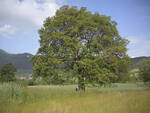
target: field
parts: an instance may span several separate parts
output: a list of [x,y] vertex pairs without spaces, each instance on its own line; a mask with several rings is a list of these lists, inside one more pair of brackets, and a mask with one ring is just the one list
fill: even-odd
[[1,94],[0,95],[0,113],[150,113],[150,90],[141,86],[142,85],[132,84],[114,84],[112,88],[87,88],[85,92],[76,92],[75,89],[76,85],[54,86],[33,86],[27,87],[19,86],[15,84],[11,83],[13,84],[1,84],[0,89]]

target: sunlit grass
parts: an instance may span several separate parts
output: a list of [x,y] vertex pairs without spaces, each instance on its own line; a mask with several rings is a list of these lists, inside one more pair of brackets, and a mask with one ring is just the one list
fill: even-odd
[[77,92],[74,90],[76,86],[72,85],[66,86],[40,86],[30,87],[26,88],[26,90],[27,96],[25,101],[20,103],[19,104],[18,100],[8,102],[4,101],[4,103],[0,102],[0,113],[150,113],[150,90],[143,89],[140,87],[138,87],[134,84],[119,84],[119,87],[109,88],[89,88],[84,92]]

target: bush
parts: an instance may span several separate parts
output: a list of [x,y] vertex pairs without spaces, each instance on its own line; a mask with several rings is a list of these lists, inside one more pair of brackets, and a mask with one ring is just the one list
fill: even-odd
[[143,61],[143,65],[140,66],[139,71],[140,78],[142,79],[144,83],[149,84],[150,80],[150,59],[147,59]]
[[9,63],[4,65],[3,65],[0,70],[0,81],[2,82],[6,82],[13,81],[17,78],[15,78],[15,74],[17,71],[16,67],[11,63]]
[[28,86],[32,86],[36,85],[35,81],[33,80],[28,80]]

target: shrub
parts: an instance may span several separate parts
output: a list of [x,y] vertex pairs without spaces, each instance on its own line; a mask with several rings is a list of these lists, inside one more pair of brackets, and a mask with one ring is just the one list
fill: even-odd
[[150,59],[147,59],[143,61],[143,65],[140,66],[139,71],[140,78],[142,79],[144,83],[148,83],[149,85],[150,79]]
[[14,81],[15,79],[15,74],[17,71],[16,67],[11,63],[7,63],[9,64],[5,64],[5,65],[1,67],[0,72],[0,80],[1,82],[5,82]]

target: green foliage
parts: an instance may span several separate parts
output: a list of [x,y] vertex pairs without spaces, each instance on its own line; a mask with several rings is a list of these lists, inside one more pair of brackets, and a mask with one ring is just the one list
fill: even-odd
[[146,82],[150,82],[150,59],[147,59],[143,61],[143,65],[140,66],[139,70],[139,74],[142,80],[146,83]]
[[0,81],[5,82],[14,81],[15,79],[15,74],[17,71],[16,67],[11,63],[7,63],[9,64],[5,64],[5,65],[1,67],[0,72]]
[[142,66],[144,62],[143,61],[147,59],[150,59],[150,57],[134,57],[136,58],[132,58],[131,61],[131,65],[129,66],[129,70],[136,69],[140,68],[141,64]]
[[130,76],[130,81],[133,82],[137,82],[141,81],[142,78],[140,74],[139,69],[143,67],[144,66],[146,61],[150,60],[150,57],[135,57],[137,58],[132,58],[131,61],[131,65],[129,66]]
[[33,65],[34,77],[39,77],[48,78],[52,81],[56,81],[58,82],[65,78],[61,73],[60,70],[64,73],[70,70],[73,72],[70,78],[77,78],[78,80],[79,88],[84,89],[86,83],[99,84],[105,84],[121,80],[119,79],[120,73],[127,73],[129,62],[130,59],[126,53],[127,49],[126,46],[129,42],[127,40],[122,38],[119,34],[116,27],[116,22],[111,20],[110,16],[101,15],[97,13],[93,14],[89,11],[88,12],[84,6],[79,9],[74,6],[70,7],[64,4],[58,11],[57,9],[56,15],[52,17],[48,17],[44,22],[43,27],[39,31],[40,38],[39,43],[40,41],[40,47],[36,55],[32,59]]
[[138,69],[133,69],[129,71],[129,79],[130,77],[129,81],[132,82],[140,82],[141,81],[139,75],[139,69],[137,68]]

